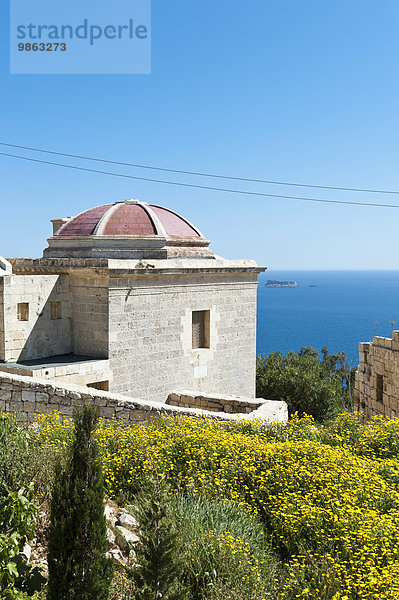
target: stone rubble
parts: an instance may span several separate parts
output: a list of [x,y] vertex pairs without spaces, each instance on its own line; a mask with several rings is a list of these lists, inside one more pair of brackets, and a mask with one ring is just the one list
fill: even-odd
[[126,565],[128,561],[134,559],[134,547],[139,541],[139,533],[137,521],[126,509],[119,508],[114,502],[107,500],[104,506],[104,512],[107,524],[107,538],[108,546],[106,556],[114,559],[117,564]]
[[[106,531],[107,543],[107,549],[106,556],[113,559],[117,565],[124,566],[133,561],[135,556],[134,549],[135,545],[139,542],[139,535],[138,524],[132,515],[125,509],[120,507],[114,502],[108,499],[104,504],[104,512],[107,527]],[[47,547],[35,537],[25,544],[22,554],[27,561],[35,567],[38,567],[44,576],[48,577]]]

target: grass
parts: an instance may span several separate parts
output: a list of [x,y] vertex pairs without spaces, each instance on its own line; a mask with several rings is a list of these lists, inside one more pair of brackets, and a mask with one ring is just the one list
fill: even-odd
[[33,482],[36,498],[43,502],[50,497],[53,480],[54,452],[47,444],[43,445],[39,435],[39,425],[30,426],[18,424],[14,416],[0,413],[0,485],[6,485],[13,490],[22,487],[26,487]]
[[280,567],[280,563],[265,539],[262,523],[254,516],[234,502],[212,500],[203,495],[185,494],[180,493],[171,497],[170,512],[179,529],[179,538],[181,542],[181,558],[183,565],[183,580],[189,592],[187,596],[194,599],[209,598],[227,599],[233,597],[251,598],[262,600],[265,589],[271,589]]

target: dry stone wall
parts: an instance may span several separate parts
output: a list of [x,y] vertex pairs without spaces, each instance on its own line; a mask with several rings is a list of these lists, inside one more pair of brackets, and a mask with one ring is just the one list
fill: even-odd
[[[67,418],[72,417],[74,407],[89,402],[99,407],[100,415],[104,418],[123,418],[129,421],[136,422],[159,415],[165,412],[164,407],[156,403],[150,403],[139,400],[130,399],[122,396],[71,384],[59,384],[54,381],[45,380],[0,373],[0,411],[15,413],[18,419],[22,421],[31,421],[36,414],[59,412],[62,416]],[[168,406],[166,412],[172,413],[179,411]]]
[[[19,421],[31,421],[38,413],[52,413],[57,412],[65,418],[72,417],[74,407],[87,403],[91,403],[99,407],[101,417],[109,419],[121,418],[131,422],[138,422],[163,415],[203,416],[225,420],[230,420],[240,418],[248,418],[248,414],[228,414],[224,412],[213,412],[197,408],[174,406],[163,403],[130,398],[120,395],[66,383],[60,384],[54,380],[26,377],[0,372],[0,412],[14,413]],[[287,405],[283,402],[264,401],[258,399],[261,403],[260,409],[251,413],[251,416],[272,420],[286,421],[287,417]]]
[[359,344],[359,364],[356,377],[355,392],[355,409],[365,413],[367,418],[377,415],[382,415],[392,418],[399,416],[399,331],[393,331],[392,339],[383,337],[375,336],[372,342]]

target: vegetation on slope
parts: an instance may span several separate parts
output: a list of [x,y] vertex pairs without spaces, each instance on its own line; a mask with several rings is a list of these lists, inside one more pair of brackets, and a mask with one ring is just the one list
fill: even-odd
[[290,415],[295,413],[312,415],[317,421],[321,422],[336,415],[343,410],[352,409],[352,396],[354,384],[355,369],[350,366],[347,356],[344,352],[330,354],[326,346],[321,349],[321,359],[317,348],[304,347],[297,353],[292,351],[283,356],[279,351],[264,355],[259,355],[257,359],[256,382],[256,395],[267,399],[287,401]]
[[[241,422],[227,426],[214,421],[165,418],[139,427],[116,422],[103,422],[97,432],[97,440],[101,451],[103,468],[108,494],[121,503],[134,500],[143,480],[155,468],[168,481],[180,503],[198,497],[241,507],[265,531],[261,536],[258,525],[252,525],[262,541],[263,557],[256,551],[245,550],[247,542],[228,528],[209,531],[207,556],[215,556],[218,546],[226,554],[231,547],[229,572],[236,576],[248,556],[246,571],[259,571],[260,583],[258,595],[230,597],[264,599],[319,598],[325,600],[372,600],[397,598],[399,594],[399,466],[396,450],[399,439],[399,422],[376,418],[364,425],[358,415],[344,414],[322,426],[317,426],[311,417],[293,417],[288,425]],[[39,417],[41,445],[60,449],[73,432],[57,416]],[[196,593],[191,598],[210,598],[216,585],[221,591],[224,585],[233,586],[234,582],[226,583],[218,573],[229,560],[224,553],[212,563],[216,573],[209,588]],[[194,547],[193,563],[200,557],[199,542],[189,541],[185,540],[185,552]],[[258,569],[256,560],[267,568]],[[270,569],[278,575],[272,578]],[[191,585],[187,575],[187,589]]]

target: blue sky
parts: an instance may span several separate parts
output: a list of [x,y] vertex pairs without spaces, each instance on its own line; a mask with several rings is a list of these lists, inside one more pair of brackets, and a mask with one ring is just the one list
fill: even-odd
[[[237,176],[353,187],[399,189],[399,34],[399,5],[397,0],[262,0],[236,1],[217,0],[152,0],[152,75],[9,75],[9,14],[6,0],[0,4],[0,141],[116,160]],[[356,207],[252,197],[128,180],[18,161],[0,156],[0,254],[7,256],[40,256],[51,230],[50,218],[72,215],[102,203],[135,198],[169,207],[185,215],[211,239],[214,252],[227,257],[252,258],[271,268],[353,268],[398,269],[397,236],[399,209]],[[384,196],[233,183],[235,188],[334,199],[399,204],[399,196]],[[215,181],[174,175],[175,180],[213,186]],[[133,175],[163,178],[161,174],[122,168]]]

